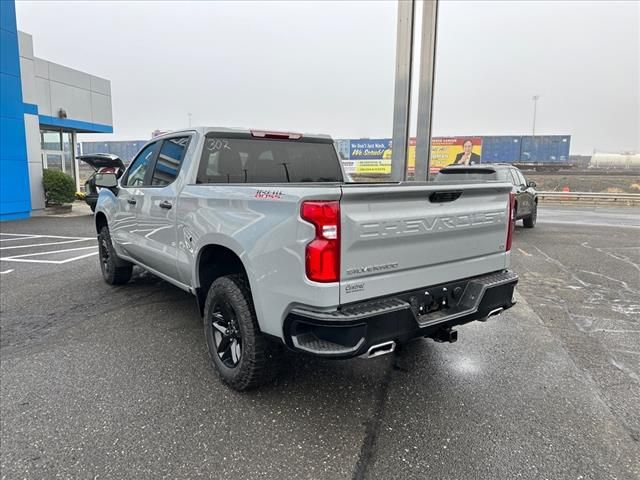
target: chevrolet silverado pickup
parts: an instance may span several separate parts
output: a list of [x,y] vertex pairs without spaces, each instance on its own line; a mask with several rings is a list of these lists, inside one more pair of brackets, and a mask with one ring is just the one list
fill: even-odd
[[347,183],[333,141],[329,136],[215,128],[196,128],[158,136],[146,144],[118,179],[114,173],[96,173],[96,185],[101,188],[95,214],[101,270],[106,282],[113,285],[129,282],[134,264],[197,297],[210,359],[223,382],[240,391],[263,384],[275,377],[283,349],[329,358],[373,357],[394,351],[397,346],[419,337],[451,342],[458,338],[454,326],[489,318],[512,306],[517,275],[509,270],[514,200],[510,183],[497,181],[442,183]]

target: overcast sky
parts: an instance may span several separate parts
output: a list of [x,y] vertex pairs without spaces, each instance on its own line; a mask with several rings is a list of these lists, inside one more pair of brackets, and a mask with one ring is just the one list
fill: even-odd
[[[17,28],[34,35],[34,55],[112,80],[114,135],[83,136],[79,139],[146,139],[154,129],[177,129],[187,126],[189,111],[194,125],[237,126],[328,133],[337,138],[391,137],[392,126],[397,4],[393,1],[357,2],[151,2],[17,1]],[[540,94],[536,134],[572,134],[572,153],[591,153],[593,149],[613,151],[640,150],[640,2],[522,1],[471,2],[442,0],[439,14],[433,135],[437,136],[530,134],[532,125],[532,95]]]

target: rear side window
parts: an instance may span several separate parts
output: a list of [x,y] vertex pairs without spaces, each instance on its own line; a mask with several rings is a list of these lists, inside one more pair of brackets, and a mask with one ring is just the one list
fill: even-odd
[[205,142],[197,179],[197,183],[269,183],[312,182],[341,182],[343,179],[338,158],[332,143],[319,143],[300,141],[261,139],[226,138],[207,136]]
[[146,175],[158,144],[156,142],[145,147],[132,162],[128,170],[126,179],[125,179],[124,184],[129,187],[135,187],[144,185]]
[[159,154],[156,161],[151,184],[155,186],[166,186],[173,182],[176,178],[180,169],[190,138],[189,136],[166,139],[163,142]]

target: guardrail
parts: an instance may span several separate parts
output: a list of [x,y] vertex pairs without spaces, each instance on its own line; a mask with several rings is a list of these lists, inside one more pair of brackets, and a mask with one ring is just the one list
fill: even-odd
[[558,201],[564,202],[566,201],[573,202],[608,203],[606,204],[615,203],[630,205],[640,204],[640,194],[630,193],[612,193],[578,192],[550,191],[538,192],[538,197],[543,200]]

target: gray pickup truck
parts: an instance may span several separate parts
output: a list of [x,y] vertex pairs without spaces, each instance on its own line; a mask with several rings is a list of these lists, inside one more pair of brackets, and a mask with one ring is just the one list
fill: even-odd
[[441,184],[419,183],[347,183],[330,136],[213,128],[196,128],[156,137],[141,149],[120,179],[111,173],[97,174],[96,185],[101,187],[95,217],[102,273],[107,284],[126,284],[135,264],[197,297],[211,362],[224,382],[240,391],[274,379],[284,347],[302,353],[331,358],[372,357],[394,351],[396,346],[421,336],[451,342],[458,338],[454,326],[489,318],[512,306],[517,275],[509,270],[512,231],[513,197],[510,184],[499,182]]

